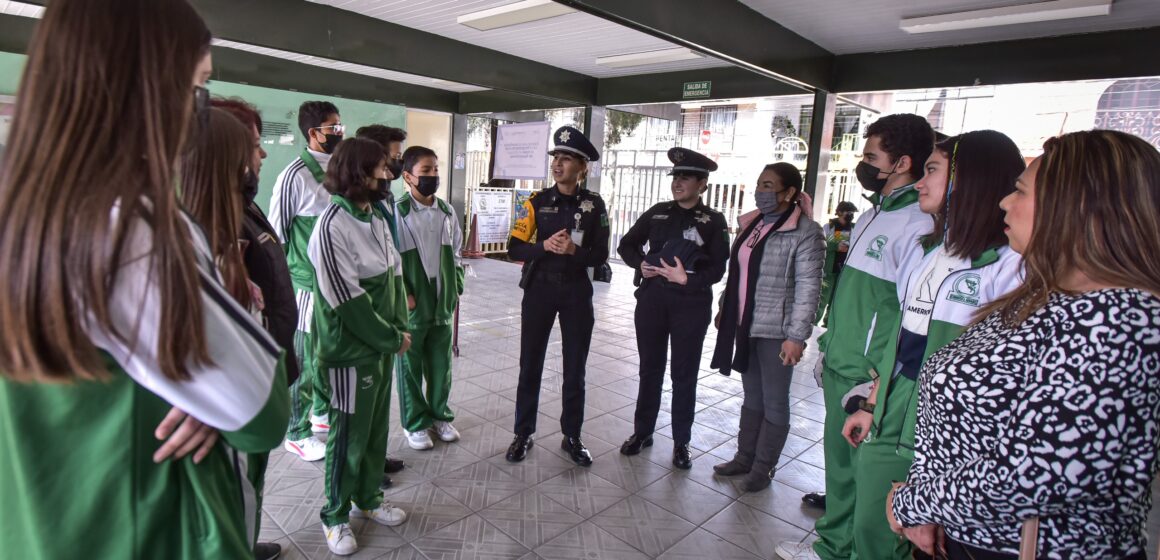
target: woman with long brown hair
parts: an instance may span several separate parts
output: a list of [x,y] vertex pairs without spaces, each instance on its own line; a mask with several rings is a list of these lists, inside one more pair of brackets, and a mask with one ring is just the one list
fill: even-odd
[[1068,134],[1046,142],[1043,156],[1032,162],[1002,203],[1010,246],[1025,258],[1025,283],[981,311],[979,322],[927,360],[920,375],[915,459],[906,484],[893,491],[886,512],[894,528],[928,553],[942,552],[951,558],[1015,559],[1021,544],[1021,528],[1027,519],[1039,519],[1038,535],[1030,536],[1043,558],[1144,559],[1145,527],[1151,500],[1150,485],[1157,472],[1157,424],[1160,420],[1160,260],[1149,244],[1160,236],[1160,152],[1140,138],[1116,131],[1096,130]]
[[[185,0],[121,0],[97,3],[80,0],[55,0],[49,4],[30,45],[9,144],[0,175],[0,261],[7,270],[0,278],[0,426],[0,448],[0,500],[7,510],[0,528],[0,551],[18,558],[66,558],[82,553],[97,558],[239,558],[251,556],[253,490],[240,473],[249,454],[267,451],[279,443],[288,413],[280,350],[216,281],[211,251],[195,225],[178,210],[174,165],[208,102],[210,32]],[[199,448],[197,457],[165,460],[175,448],[179,457]],[[225,443],[214,444],[213,429],[220,430]],[[157,439],[175,437],[159,450]]]

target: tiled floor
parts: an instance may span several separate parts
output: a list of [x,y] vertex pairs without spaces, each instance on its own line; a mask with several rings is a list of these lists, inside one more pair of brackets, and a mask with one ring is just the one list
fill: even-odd
[[[396,476],[386,496],[411,516],[405,524],[394,529],[356,519],[352,524],[361,549],[351,558],[404,560],[533,559],[628,560],[652,558],[706,560],[772,558],[778,541],[808,539],[817,513],[801,507],[802,494],[823,489],[822,437],[823,401],[810,373],[818,354],[811,345],[791,385],[793,428],[770,490],[744,495],[728,480],[715,479],[710,466],[733,456],[742,388],[736,375],[729,379],[707,369],[715,330],[706,342],[692,442],[694,466],[690,472],[671,468],[670,393],[663,401],[654,446],[634,457],[624,457],[615,450],[632,431],[638,361],[633,325],[634,300],[629,269],[617,266],[612,284],[595,284],[596,327],[588,363],[584,440],[596,459],[592,468],[575,467],[560,449],[560,343],[558,329],[553,332],[544,375],[536,444],[526,462],[511,465],[502,456],[511,440],[518,369],[520,299],[518,266],[493,260],[474,260],[463,303],[451,401],[463,439],[455,444],[436,443],[434,450],[416,452],[407,447],[399,427],[397,401],[393,398],[389,456],[404,459],[408,467]],[[268,473],[261,540],[282,544],[286,559],[330,559],[317,514],[323,501],[322,463],[305,463],[279,449],[272,453]]]

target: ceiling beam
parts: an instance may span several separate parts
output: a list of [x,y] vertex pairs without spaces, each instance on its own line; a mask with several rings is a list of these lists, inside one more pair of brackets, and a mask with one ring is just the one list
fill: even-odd
[[302,0],[190,0],[216,37],[278,49],[494,89],[524,93],[582,104],[590,103],[595,97],[596,79],[589,76],[410,28],[360,14]]
[[1149,28],[914,50],[837,56],[834,72],[834,92],[849,92],[1022,83],[1095,79],[1108,79],[1160,75],[1160,57],[1152,55],[1160,41],[1160,27]]
[[596,105],[603,106],[683,101],[683,86],[685,82],[711,81],[710,97],[684,101],[806,94],[806,90],[735,67],[726,67],[600,79]]
[[706,2],[701,0],[554,0],[559,3],[731,63],[765,77],[784,81],[807,89],[818,88],[827,89],[832,75],[833,54],[814,43],[768,18],[738,1]]
[[229,48],[213,47],[214,79],[229,82],[350,99],[393,104],[422,109],[452,113],[457,112],[459,104],[459,93],[444,90],[355,74],[286,60]]
[[521,111],[532,111],[580,106],[579,104],[503,91],[493,90],[469,92],[459,94],[458,113],[465,114],[498,113]]

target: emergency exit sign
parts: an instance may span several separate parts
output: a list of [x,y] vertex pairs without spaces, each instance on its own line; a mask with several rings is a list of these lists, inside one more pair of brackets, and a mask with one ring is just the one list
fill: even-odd
[[709,98],[711,91],[711,81],[700,81],[696,82],[687,82],[683,84],[683,99],[688,99]]

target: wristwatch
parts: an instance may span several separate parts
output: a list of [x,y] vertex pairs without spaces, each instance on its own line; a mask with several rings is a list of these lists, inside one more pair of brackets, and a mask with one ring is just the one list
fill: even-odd
[[863,411],[873,414],[875,409],[875,404],[867,401],[869,400],[863,400],[858,404],[858,408]]

